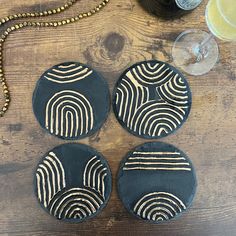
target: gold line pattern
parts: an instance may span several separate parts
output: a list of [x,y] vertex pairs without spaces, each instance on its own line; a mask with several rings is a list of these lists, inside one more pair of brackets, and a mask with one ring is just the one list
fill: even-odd
[[94,156],[87,162],[83,175],[83,182],[84,186],[91,188],[95,190],[99,193],[100,193],[104,200],[105,196],[105,184],[104,182],[107,175],[107,168],[102,164],[101,160],[96,157],[98,156]]
[[64,90],[57,93],[52,96],[47,103],[46,107],[45,116],[45,125],[46,129],[48,129],[50,133],[57,135],[63,136],[67,138],[77,137],[79,135],[84,135],[91,131],[94,125],[94,114],[93,109],[90,103],[86,97],[78,92],[71,90]]
[[141,218],[158,222],[159,221],[168,220],[175,217],[176,216],[184,210],[186,210],[186,206],[185,205],[178,197],[171,193],[165,192],[154,192],[145,195],[139,200],[138,200],[133,209],[134,213],[141,217]]
[[60,161],[55,154],[56,153],[50,152],[48,155],[39,166],[36,172],[37,190],[37,195],[39,199],[40,202],[46,207],[48,206],[53,196],[66,187],[65,178],[65,174],[64,169]]
[[95,213],[100,207],[103,203],[104,202],[100,194],[95,191],[83,188],[71,188],[52,200],[49,207],[50,211],[51,214],[55,216],[59,219],[69,219],[74,218],[74,213],[77,212],[81,213],[84,215],[80,219],[85,218]]
[[96,213],[104,203],[105,199],[105,178],[108,174],[107,169],[97,156],[92,157],[86,164],[83,175],[83,187],[66,188],[66,182],[65,171],[62,164],[54,152],[50,152],[39,165],[36,174],[36,188],[37,196],[40,202],[50,213],[52,215],[59,219],[77,219],[81,220]]
[[123,170],[126,171],[138,170],[161,171],[191,171],[192,169],[190,164],[187,159],[180,154],[182,153],[176,152],[144,152],[134,151],[130,156],[126,162],[124,164]]
[[88,77],[94,72],[85,66],[79,65],[74,64],[76,63],[72,63],[68,65],[59,65],[54,68],[49,72],[47,72],[44,76],[44,78],[50,81],[57,83],[63,84],[67,83],[71,83],[79,81]]
[[[187,110],[189,109],[189,97],[188,88],[184,80],[173,70],[166,64],[160,63],[142,63],[129,70],[121,80],[116,92],[115,100],[118,118],[122,120],[129,129],[140,135],[146,135],[152,137],[158,137],[169,134],[179,127],[183,122],[185,118]],[[159,99],[151,98],[150,89],[151,84],[154,86]]]

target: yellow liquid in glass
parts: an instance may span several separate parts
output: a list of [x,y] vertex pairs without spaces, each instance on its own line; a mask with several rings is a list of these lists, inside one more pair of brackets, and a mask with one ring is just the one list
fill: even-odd
[[236,40],[236,0],[210,0],[207,7],[206,14],[206,20],[209,28],[214,35],[219,38],[225,40],[232,40],[230,41]]

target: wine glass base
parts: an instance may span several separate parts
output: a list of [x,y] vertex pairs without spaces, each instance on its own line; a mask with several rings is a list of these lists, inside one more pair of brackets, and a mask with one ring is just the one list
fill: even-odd
[[181,68],[185,72],[191,75],[202,75],[208,73],[214,66],[218,60],[219,56],[219,51],[217,43],[214,38],[210,38],[208,42],[202,48],[203,53],[199,53],[199,47],[204,40],[210,36],[207,32],[199,30],[187,30],[179,35],[176,40],[173,46],[172,50],[172,54],[175,65]]

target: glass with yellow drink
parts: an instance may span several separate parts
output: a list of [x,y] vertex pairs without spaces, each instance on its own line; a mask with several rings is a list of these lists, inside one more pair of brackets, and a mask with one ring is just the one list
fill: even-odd
[[214,66],[218,60],[219,54],[218,46],[213,36],[215,36],[222,40],[231,41],[236,41],[236,0],[210,0],[206,7],[205,16],[208,27],[212,34],[208,34],[207,32],[199,30],[188,30],[180,34],[176,40],[173,47],[172,52],[173,58],[176,65],[180,67],[187,73],[193,75],[201,75],[206,73],[210,71]]

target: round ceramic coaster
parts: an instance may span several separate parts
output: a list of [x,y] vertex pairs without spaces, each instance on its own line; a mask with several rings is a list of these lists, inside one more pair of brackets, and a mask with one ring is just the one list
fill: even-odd
[[58,137],[65,139],[79,139],[95,133],[103,124],[108,114],[110,105],[110,100],[109,89],[107,84],[98,73],[87,66],[76,62],[67,62],[52,67],[42,75],[38,82],[33,95],[33,109],[36,117],[41,126],[50,133]]
[[135,216],[141,219],[155,223],[157,223],[170,220],[178,216],[190,206],[195,194],[197,183],[194,168],[187,156],[181,151],[175,147],[169,144],[153,142],[154,143],[146,143],[136,148],[127,155],[122,162],[120,168],[118,175],[118,190],[120,198],[128,211]]
[[145,138],[160,138],[169,135],[182,126],[189,114],[191,107],[191,92],[188,84],[185,78],[177,69],[166,63],[152,60],[154,61],[146,61],[135,64],[126,70],[121,76],[116,85],[113,97],[113,107],[116,116],[121,125],[133,134]]
[[112,184],[111,173],[107,162],[100,153],[88,146],[80,144],[65,144],[55,148],[46,154],[37,166],[34,183],[36,195],[42,207],[53,216],[60,220],[81,222],[96,215],[104,208],[108,201],[111,192]]

